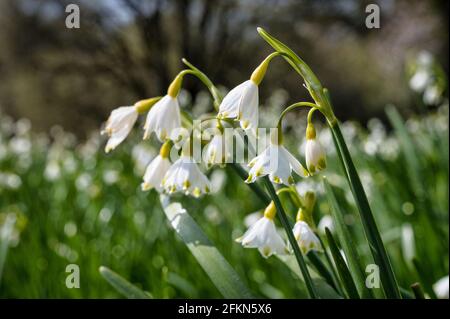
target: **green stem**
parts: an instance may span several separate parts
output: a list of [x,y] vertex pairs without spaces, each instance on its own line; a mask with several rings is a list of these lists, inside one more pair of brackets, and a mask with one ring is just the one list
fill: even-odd
[[411,285],[411,288],[413,292],[416,299],[425,299],[425,296],[423,291],[419,283],[415,283]]
[[294,235],[292,231],[292,226],[289,221],[287,216],[277,195],[275,189],[267,176],[266,175],[263,179],[270,196],[274,202],[278,213],[277,215],[279,218],[282,225],[286,232],[289,241],[291,245],[303,276],[308,291],[311,298],[316,299],[318,295],[315,290],[314,286],[305,261]]
[[339,157],[355,200],[363,225],[366,236],[369,243],[369,247],[375,262],[380,268],[381,279],[386,296],[389,298],[401,299],[401,295],[398,287],[397,282],[379,232],[365,193],[361,182],[344,139],[337,120],[329,123],[329,125],[333,135],[336,148],[340,156]]
[[317,236],[320,242],[324,254],[329,267],[331,270],[331,272],[336,289],[337,287],[337,292],[343,296],[344,296],[344,292],[342,290],[338,277],[337,271],[334,266],[330,257],[327,251],[327,249],[321,237],[317,233]]
[[[246,183],[251,189],[261,200],[264,204],[266,207],[270,202],[270,198],[259,185],[255,182],[256,183]],[[228,164],[232,167],[241,178],[244,182],[247,178],[247,173],[239,164],[233,163]]]
[[334,288],[337,293],[342,293],[343,292],[339,292],[338,284],[335,280],[332,273],[331,273],[327,267],[315,251],[310,251],[306,256],[319,274],[321,275],[330,286]]

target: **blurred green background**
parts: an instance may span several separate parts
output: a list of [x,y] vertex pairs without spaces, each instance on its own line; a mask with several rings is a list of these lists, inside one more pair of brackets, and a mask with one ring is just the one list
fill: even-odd
[[[0,8],[0,297],[50,298],[85,297],[89,298],[120,297],[99,274],[98,267],[104,264],[156,297],[217,297],[221,296],[185,246],[176,236],[164,216],[156,192],[144,193],[140,190],[141,177],[146,165],[158,151],[157,143],[141,142],[141,132],[138,127],[118,150],[107,156],[103,151],[105,140],[99,136],[99,128],[113,108],[165,92],[167,85],[182,67],[180,59],[185,56],[225,91],[246,79],[262,59],[272,51],[257,34],[256,27],[260,25],[292,47],[311,67],[331,93],[337,116],[345,122],[343,130],[363,182],[400,284],[407,289],[415,281],[431,285],[448,273],[448,14],[448,1],[255,1],[157,0],[153,1],[121,0],[78,1],[2,0]],[[305,297],[288,268],[276,258],[263,259],[256,250],[244,249],[233,241],[246,230],[245,222],[264,207],[231,169],[213,169],[208,175],[213,184],[213,194],[198,200],[180,197],[194,218],[256,296],[272,298]],[[261,123],[271,127],[284,106],[308,98],[296,74],[281,59],[273,62],[261,87]],[[323,126],[318,137],[327,150],[329,167],[324,174],[339,191],[339,204],[346,208],[346,221],[357,239],[361,261],[370,263],[370,255],[364,241],[358,216],[337,160],[329,131]],[[200,83],[187,79],[180,100],[183,109],[198,115],[213,108]],[[305,113],[287,116],[285,131],[289,149],[301,159],[304,152]],[[326,222],[330,210],[318,177],[298,181],[298,190],[315,189],[319,198],[314,217],[318,224]],[[381,9],[381,29],[368,29],[364,26],[367,3],[378,3]],[[77,2],[81,11],[81,29],[65,28],[65,6]],[[81,289],[67,289],[65,266],[71,263],[79,264],[81,273]],[[413,265],[413,256],[419,261],[422,272]]]

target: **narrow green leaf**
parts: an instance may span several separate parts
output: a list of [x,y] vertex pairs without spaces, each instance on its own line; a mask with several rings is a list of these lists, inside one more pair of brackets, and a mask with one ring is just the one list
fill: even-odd
[[329,124],[333,137],[334,142],[345,173],[359,212],[369,246],[371,252],[375,262],[380,268],[381,279],[385,293],[388,298],[401,299],[401,295],[398,286],[397,281],[388,256],[383,243],[366,195],[360,179],[341,131],[339,125],[338,121]]
[[412,261],[418,275],[425,291],[430,297],[434,299],[438,299],[438,298],[433,288],[433,284],[427,274],[428,272],[424,269],[422,265],[417,258],[413,258],[413,260]]
[[307,255],[308,259],[310,262],[314,267],[319,274],[324,278],[327,283],[337,291],[338,291],[338,287],[337,284],[334,279],[332,274],[323,262],[315,251],[310,251]]
[[226,298],[252,298],[252,294],[234,270],[217,249],[209,240],[202,230],[182,206],[179,202],[170,203],[169,198],[163,195],[160,198],[165,213],[172,227],[181,238],[201,266],[222,295]]
[[305,62],[287,46],[283,43],[274,37],[269,34],[268,32],[261,28],[256,29],[261,36],[261,37],[277,51],[289,57],[285,59],[314,89],[316,91],[322,91],[322,86],[320,82],[316,76]]
[[339,275],[347,293],[350,298],[355,299],[359,299],[360,297],[352,277],[344,259],[343,258],[333,237],[331,233],[328,228],[325,229],[329,247],[336,265]]
[[150,299],[150,295],[146,293],[116,273],[105,266],[101,266],[99,269],[100,273],[105,280],[122,295],[129,299]]
[[351,236],[344,221],[344,216],[337,201],[334,191],[328,180],[324,177],[323,181],[325,188],[325,192],[331,207],[331,211],[334,221],[336,232],[345,254],[347,258],[348,265],[360,296],[364,298],[371,298],[373,297],[370,291],[365,284],[365,276],[360,264],[360,260]]

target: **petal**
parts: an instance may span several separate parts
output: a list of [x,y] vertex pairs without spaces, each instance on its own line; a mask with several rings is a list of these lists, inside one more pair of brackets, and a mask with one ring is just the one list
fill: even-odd
[[238,116],[239,106],[239,102],[241,98],[248,81],[246,81],[237,86],[230,91],[224,98],[221,103],[219,107],[219,116],[227,118],[235,118]]
[[239,101],[239,118],[242,129],[254,129],[258,127],[259,109],[258,102],[259,104],[258,87],[256,84],[251,81],[247,81],[247,84],[245,88],[241,98]]

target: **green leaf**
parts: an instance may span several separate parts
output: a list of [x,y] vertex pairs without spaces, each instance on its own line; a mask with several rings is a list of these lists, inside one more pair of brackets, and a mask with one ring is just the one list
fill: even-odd
[[226,298],[233,298],[240,299],[253,297],[249,290],[234,270],[217,249],[209,240],[202,230],[194,220],[187,212],[180,203],[176,202],[170,203],[168,197],[161,195],[160,199],[165,213],[172,227],[181,238],[201,266],[222,295]]
[[339,275],[347,293],[350,298],[355,299],[359,299],[360,297],[359,295],[352,277],[344,259],[343,258],[340,251],[337,246],[336,242],[328,228],[325,229],[329,247],[331,252],[338,271]]
[[325,192],[331,207],[331,211],[334,221],[335,229],[348,263],[348,267],[356,284],[359,295],[365,298],[371,298],[373,297],[370,291],[365,284],[365,275],[361,267],[359,260],[360,260],[351,236],[344,221],[344,216],[337,201],[333,188],[325,177],[323,180],[325,188]]
[[129,299],[150,299],[150,295],[140,289],[116,273],[105,266],[101,266],[99,269],[100,273],[105,280],[122,295]]
[[401,299],[401,296],[395,275],[392,268],[390,261],[383,243],[366,195],[360,179],[339,126],[339,121],[335,121],[329,124],[333,137],[337,152],[357,206],[368,242],[371,253],[375,262],[380,268],[381,281],[387,298]]
[[314,90],[318,92],[322,90],[322,86],[320,82],[316,76],[305,62],[287,46],[283,43],[274,37],[269,34],[268,32],[261,28],[257,28],[258,32],[261,36],[267,42],[278,52],[284,54],[287,61],[307,82]]

